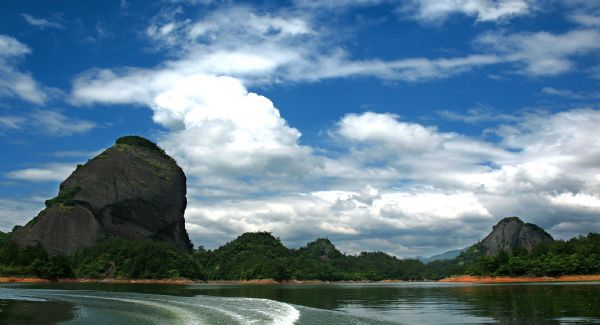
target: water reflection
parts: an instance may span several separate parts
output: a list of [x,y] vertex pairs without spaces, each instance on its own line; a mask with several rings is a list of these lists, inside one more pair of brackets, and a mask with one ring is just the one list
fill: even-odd
[[515,323],[583,323],[600,322],[600,283],[530,284],[500,284],[488,285],[425,283],[400,283],[398,284],[340,284],[318,285],[204,285],[178,286],[162,285],[86,284],[38,285],[39,288],[52,288],[134,292],[186,296],[204,295],[230,297],[246,297],[270,299],[302,306],[341,311],[354,315],[402,323],[441,323],[486,323],[490,322]]
[[0,324],[24,325],[28,324],[32,325],[53,324],[70,320],[74,314],[74,305],[63,302],[44,301],[46,302],[32,301],[0,300]]

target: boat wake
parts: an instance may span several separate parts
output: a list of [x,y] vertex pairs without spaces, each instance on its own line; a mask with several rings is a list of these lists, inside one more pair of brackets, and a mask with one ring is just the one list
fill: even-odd
[[251,298],[233,298],[206,296],[185,297],[127,292],[113,292],[78,290],[51,290],[12,288],[0,288],[0,300],[51,301],[60,301],[73,304],[76,309],[76,315],[68,324],[223,324],[277,324],[275,325],[324,323],[331,324],[371,324],[380,322],[372,320],[365,320],[334,311],[328,311],[296,306],[271,300]]

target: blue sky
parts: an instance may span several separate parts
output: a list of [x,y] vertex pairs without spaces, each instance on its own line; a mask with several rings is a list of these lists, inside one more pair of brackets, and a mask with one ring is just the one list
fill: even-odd
[[0,166],[0,230],[7,231],[35,216],[77,164],[107,148],[121,135],[138,134],[156,141],[178,161],[188,176],[187,230],[195,244],[213,248],[246,231],[270,230],[290,246],[297,246],[326,235],[347,253],[376,249],[400,256],[428,255],[469,245],[482,238],[500,218],[516,215],[542,226],[558,239],[600,230],[600,110],[600,5],[594,1],[477,0],[401,1],[353,0],[321,2],[303,1],[232,2],[228,1],[121,1],[5,1],[0,6],[0,142],[3,151]]

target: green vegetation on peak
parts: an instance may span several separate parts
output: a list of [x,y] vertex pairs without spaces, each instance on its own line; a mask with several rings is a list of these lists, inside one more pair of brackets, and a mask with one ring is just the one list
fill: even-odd
[[546,233],[546,231],[542,228],[535,224],[531,223],[525,223],[524,226],[525,227],[538,231]]
[[299,248],[299,253],[315,258],[319,258],[324,260],[341,257],[343,255],[333,244],[329,239],[325,238],[319,238],[314,241],[307,244],[306,246]]
[[167,155],[163,149],[153,142],[143,137],[135,135],[130,135],[121,137],[116,140],[116,145],[132,146],[141,148],[149,150],[159,154],[162,156],[172,160],[172,158],[168,155]]
[[208,279],[240,280],[259,279],[271,279],[282,280],[289,279],[290,275],[284,261],[289,255],[289,250],[281,243],[280,239],[276,238],[269,232],[253,232],[242,234],[232,241],[225,244],[214,251],[206,251],[202,250],[196,251],[196,256],[202,260],[207,270]]
[[317,238],[317,239],[311,242],[307,243],[308,244],[304,247],[315,246],[334,246],[332,242],[327,238]]
[[249,232],[241,235],[232,241],[227,243],[219,248],[218,251],[229,254],[237,254],[253,250],[260,250],[266,252],[272,252],[281,253],[288,249],[282,244],[280,239],[275,237],[269,232]]
[[515,216],[510,216],[512,217],[508,217],[504,218],[498,222],[498,224],[502,223],[515,222],[524,223],[519,217]]
[[48,208],[54,205],[58,204],[66,206],[71,206],[75,204],[74,200],[73,199],[76,194],[82,189],[80,186],[72,186],[60,192],[55,198],[51,199],[45,201],[45,206]]

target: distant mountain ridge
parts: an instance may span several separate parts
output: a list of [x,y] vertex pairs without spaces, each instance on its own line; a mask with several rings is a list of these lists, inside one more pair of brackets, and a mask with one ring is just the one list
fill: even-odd
[[469,247],[466,248],[453,250],[448,251],[428,257],[426,257],[420,256],[416,258],[424,263],[429,263],[434,261],[443,260],[449,260],[453,259],[457,257],[463,252],[469,249]]

